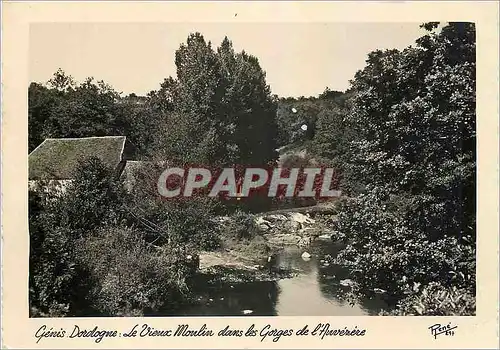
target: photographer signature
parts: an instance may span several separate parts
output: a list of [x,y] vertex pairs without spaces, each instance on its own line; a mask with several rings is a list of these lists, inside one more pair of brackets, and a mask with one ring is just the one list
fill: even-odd
[[447,325],[435,324],[427,328],[431,330],[431,335],[433,335],[435,339],[436,339],[438,335],[453,336],[454,336],[455,332],[454,330],[459,326],[456,325],[452,326],[451,322]]

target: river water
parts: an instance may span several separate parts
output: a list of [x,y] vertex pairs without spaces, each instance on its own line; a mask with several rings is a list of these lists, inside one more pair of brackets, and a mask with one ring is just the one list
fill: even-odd
[[[377,295],[360,301],[352,306],[346,299],[351,287],[342,285],[341,281],[349,278],[349,270],[343,267],[335,265],[330,265],[322,260],[327,253],[334,257],[340,248],[330,240],[317,240],[308,248],[288,247],[278,254],[277,263],[281,269],[294,271],[294,277],[282,279],[278,281],[257,281],[241,283],[226,283],[215,286],[198,286],[196,302],[182,309],[177,315],[182,316],[326,316],[350,316],[377,315],[380,310],[386,308],[387,304]],[[304,251],[308,252],[313,256],[308,260],[304,260],[301,256]]]

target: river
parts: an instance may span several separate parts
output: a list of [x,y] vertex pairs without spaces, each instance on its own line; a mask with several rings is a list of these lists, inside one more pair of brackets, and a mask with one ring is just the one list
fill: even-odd
[[[308,248],[287,247],[277,256],[277,263],[281,269],[296,271],[292,277],[273,281],[255,281],[240,283],[225,283],[215,286],[199,285],[196,289],[195,303],[181,309],[176,315],[181,316],[326,316],[352,316],[377,315],[380,310],[387,307],[381,296],[375,295],[371,298],[364,299],[353,305],[346,300],[350,287],[341,285],[339,281],[349,279],[349,269],[336,265],[330,265],[322,260],[325,254],[336,255],[340,247],[329,240],[317,240]],[[313,256],[308,260],[304,260],[301,256],[304,251],[308,252]]]

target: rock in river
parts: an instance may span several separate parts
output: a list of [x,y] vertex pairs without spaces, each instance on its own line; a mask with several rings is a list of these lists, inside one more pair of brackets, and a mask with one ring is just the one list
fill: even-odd
[[315,223],[315,220],[310,218],[308,215],[305,215],[301,213],[293,213],[290,215],[290,219],[295,222],[297,222],[301,224],[311,224]]
[[340,283],[339,281],[340,285],[345,286],[351,286],[353,285],[353,281],[349,279],[343,279],[345,280],[341,280]]
[[301,255],[302,259],[307,260],[309,260],[311,258],[311,254],[307,253],[309,252],[305,252]]

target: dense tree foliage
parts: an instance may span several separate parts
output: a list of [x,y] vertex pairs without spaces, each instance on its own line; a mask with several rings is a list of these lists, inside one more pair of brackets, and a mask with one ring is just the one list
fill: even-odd
[[[281,98],[279,101],[277,113],[278,133],[278,145],[281,147],[293,144],[298,144],[303,145],[315,139],[318,126],[320,119],[324,119],[326,114],[330,111],[343,106],[345,102],[345,94],[337,91],[332,91],[327,88],[324,92],[317,97]],[[304,125],[308,126],[306,130],[300,129]],[[315,154],[321,149],[314,149]]]
[[220,47],[214,50],[209,42],[207,43],[201,34],[197,33],[189,35],[186,43],[181,45],[175,56],[177,71],[177,79],[171,78],[165,79],[158,91],[153,91],[150,95],[153,108],[160,112],[165,119],[164,127],[169,130],[158,144],[158,154],[165,158],[183,163],[191,163],[217,165],[250,164],[265,164],[276,159],[275,146],[276,131],[275,118],[276,101],[271,96],[270,89],[265,80],[265,73],[261,68],[257,58],[244,52],[236,53],[229,39],[225,38]]
[[[357,73],[352,83],[352,95],[346,115],[346,126],[352,133],[346,151],[342,156],[344,172],[344,188],[353,198],[342,205],[336,229],[351,242],[341,255],[342,259],[354,264],[359,272],[357,278],[361,288],[376,287],[387,289],[394,295],[420,292],[419,287],[437,281],[444,286],[465,288],[467,293],[475,294],[475,244],[476,240],[475,209],[476,160],[475,133],[475,31],[473,23],[450,23],[437,31],[433,31],[419,39],[416,46],[402,50],[375,51],[369,55],[366,68]],[[426,25],[432,30],[434,25]]]
[[47,87],[33,82],[29,88],[29,151],[33,149],[47,137],[75,137],[96,136],[117,135],[122,133],[126,127],[124,118],[119,113],[116,102],[118,94],[102,81],[96,82],[91,78],[76,86],[71,77],[66,76],[64,72],[59,71],[54,74],[54,78],[50,80]]
[[79,84],[59,69],[47,84],[31,83],[28,90],[29,108],[28,124],[29,130],[29,152],[36,148],[45,138],[59,138],[105,136],[118,136],[125,135],[135,151],[137,159],[152,157],[152,145],[159,136],[161,120],[159,114],[151,106],[149,99],[138,97],[132,94],[129,96],[121,97],[119,93],[106,83],[90,78]]

